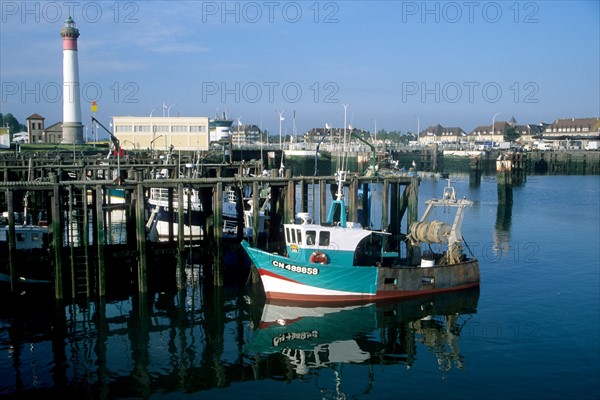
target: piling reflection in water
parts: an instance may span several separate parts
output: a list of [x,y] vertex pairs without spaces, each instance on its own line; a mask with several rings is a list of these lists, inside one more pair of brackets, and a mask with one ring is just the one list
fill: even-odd
[[86,398],[147,397],[163,393],[192,393],[230,386],[238,382],[275,379],[295,380],[326,367],[337,371],[346,363],[375,364],[405,364],[408,368],[415,363],[417,353],[424,350],[435,354],[439,365],[425,366],[429,368],[461,368],[465,362],[459,348],[460,333],[477,307],[479,290],[416,298],[405,302],[329,307],[294,307],[266,304],[261,285],[226,286],[221,288],[203,284],[202,275],[207,265],[186,269],[181,279],[186,282],[182,290],[167,290],[105,302],[66,304],[53,304],[47,292],[39,297],[27,294],[14,298],[3,298],[0,304],[0,394],[34,397],[55,395],[61,398]]

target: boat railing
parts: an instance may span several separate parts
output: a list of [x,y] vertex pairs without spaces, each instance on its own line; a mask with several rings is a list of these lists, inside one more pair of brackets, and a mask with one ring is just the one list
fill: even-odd
[[[152,200],[159,201],[168,201],[169,197],[169,189],[167,188],[151,188],[150,192],[150,196]],[[172,197],[174,202],[178,200],[178,194],[174,191]]]

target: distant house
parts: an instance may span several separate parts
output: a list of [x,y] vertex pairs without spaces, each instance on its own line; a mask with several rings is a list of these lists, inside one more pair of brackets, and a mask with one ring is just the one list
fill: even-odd
[[437,124],[429,127],[419,133],[419,144],[442,143],[459,143],[466,140],[467,135],[463,129],[459,127],[444,127],[439,124]]
[[45,143],[52,143],[59,144],[62,140],[62,121],[61,121],[54,124],[43,130],[42,134],[45,139]]
[[543,134],[545,138],[551,139],[552,138],[566,138],[568,137],[581,139],[586,138],[595,138],[600,136],[600,118],[596,117],[594,118],[576,118],[558,119],[546,126]]
[[253,144],[260,143],[262,135],[261,129],[256,125],[243,124],[245,125],[237,126],[232,132],[232,142],[237,145],[249,145]]
[[44,122],[45,118],[38,114],[33,114],[25,119],[27,120],[28,141],[30,143],[45,143],[44,132]]
[[506,131],[511,127],[510,123],[503,121],[495,121],[493,125],[487,125],[479,126],[472,130],[469,134],[469,138],[474,141],[489,142],[503,142]]

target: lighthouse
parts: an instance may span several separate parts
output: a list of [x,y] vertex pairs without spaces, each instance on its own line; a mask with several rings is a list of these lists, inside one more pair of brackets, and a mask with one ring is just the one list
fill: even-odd
[[62,144],[76,144],[83,143],[83,126],[81,122],[80,88],[79,79],[78,57],[77,40],[79,36],[79,31],[76,27],[75,23],[71,17],[65,20],[65,21],[60,33],[63,40],[63,110],[62,133]]

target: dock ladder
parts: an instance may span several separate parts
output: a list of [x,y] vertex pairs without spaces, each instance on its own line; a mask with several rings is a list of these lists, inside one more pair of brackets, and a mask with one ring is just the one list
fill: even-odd
[[91,293],[90,282],[90,270],[88,250],[89,244],[89,231],[87,191],[85,186],[80,190],[76,190],[73,186],[69,186],[69,214],[67,227],[68,231],[67,239],[70,252],[71,266],[71,280],[72,296],[74,299],[81,296],[90,297]]

